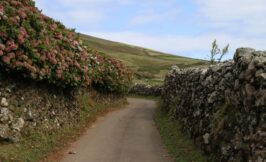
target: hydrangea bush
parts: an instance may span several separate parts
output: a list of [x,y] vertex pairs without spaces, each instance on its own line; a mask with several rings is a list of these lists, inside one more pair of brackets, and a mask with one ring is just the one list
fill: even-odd
[[34,1],[30,0],[25,0],[21,1],[17,0],[0,0],[0,67],[13,71],[18,71],[26,77],[29,77],[37,81],[42,81],[44,80],[62,87],[73,87],[97,85],[102,87],[109,91],[125,92],[131,82],[132,74],[121,62],[101,55],[95,51],[88,49],[83,44],[78,35],[72,30],[66,29],[65,26],[41,13],[35,6]]
[[132,72],[127,69],[125,65],[124,65],[119,61],[114,59],[103,57],[99,55],[97,55],[101,57],[97,59],[100,60],[101,72],[100,70],[99,75],[100,78],[99,78],[97,83],[95,83],[97,87],[98,87],[102,90],[120,93],[128,92],[127,91],[130,87],[132,79]]

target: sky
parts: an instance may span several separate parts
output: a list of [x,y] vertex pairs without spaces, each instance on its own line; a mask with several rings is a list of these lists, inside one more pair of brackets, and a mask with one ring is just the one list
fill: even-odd
[[35,0],[37,6],[45,14],[61,22],[68,28],[74,28],[79,32],[106,39],[144,47],[172,54],[195,58],[208,59],[211,48],[211,44],[216,38],[220,49],[230,43],[229,52],[225,59],[231,59],[236,49],[240,47],[251,47],[260,50],[266,50],[266,0]]

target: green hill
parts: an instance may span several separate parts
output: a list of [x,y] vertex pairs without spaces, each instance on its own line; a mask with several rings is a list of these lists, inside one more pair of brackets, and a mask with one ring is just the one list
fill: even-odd
[[100,52],[104,53],[109,56],[113,57],[120,60],[134,70],[135,74],[135,82],[147,82],[150,84],[160,84],[163,80],[166,73],[168,72],[172,65],[176,65],[181,68],[201,65],[206,63],[206,61],[189,58],[177,56],[156,51],[144,48],[111,41],[106,40],[87,35],[81,34],[81,36],[84,40],[84,44],[86,44],[90,48],[96,49]]

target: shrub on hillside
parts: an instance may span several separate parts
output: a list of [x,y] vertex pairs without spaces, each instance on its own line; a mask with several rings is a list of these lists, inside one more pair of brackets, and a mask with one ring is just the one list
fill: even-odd
[[[104,58],[102,62],[102,56],[95,52],[89,51],[80,40],[78,35],[72,30],[68,30],[59,22],[57,22],[41,13],[35,6],[34,1],[30,0],[25,0],[21,1],[17,0],[0,0],[0,66],[5,69],[22,73],[25,77],[29,77],[38,81],[44,80],[62,87],[70,87],[89,86],[93,83],[98,83],[109,84],[111,85],[102,85],[105,87],[113,87],[105,89],[115,91],[127,87],[128,81],[121,81],[123,77],[130,80],[131,76],[127,69],[120,63],[112,59]],[[113,64],[112,62],[117,62],[117,64]],[[112,68],[112,71],[107,70]]]

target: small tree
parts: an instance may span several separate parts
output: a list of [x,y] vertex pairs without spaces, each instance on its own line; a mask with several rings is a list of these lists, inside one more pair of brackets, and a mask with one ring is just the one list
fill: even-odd
[[229,46],[229,44],[223,48],[222,53],[218,46],[216,39],[215,39],[212,44],[212,48],[210,52],[211,52],[210,59],[211,64],[212,64],[216,61],[221,62],[226,53],[228,53],[229,49],[230,44]]

